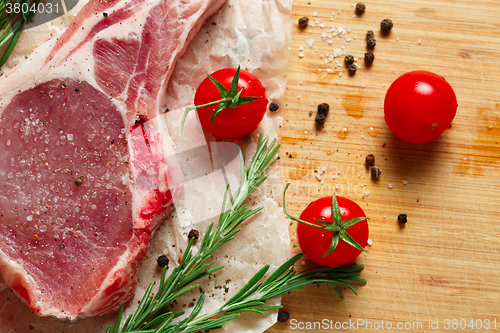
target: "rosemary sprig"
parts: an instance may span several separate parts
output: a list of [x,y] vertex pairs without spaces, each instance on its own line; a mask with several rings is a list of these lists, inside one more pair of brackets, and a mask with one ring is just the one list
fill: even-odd
[[269,138],[264,138],[260,135],[257,150],[247,171],[245,167],[245,159],[241,148],[239,148],[241,168],[241,182],[234,197],[227,198],[229,186],[226,190],[222,208],[217,227],[212,222],[207,228],[197,254],[193,255],[191,248],[194,241],[194,237],[189,242],[182,258],[180,265],[173,270],[170,276],[166,279],[166,269],[163,270],[158,291],[154,297],[150,297],[154,283],[151,283],[134,314],[128,317],[121,331],[119,331],[119,320],[115,325],[112,332],[140,332],[144,325],[160,318],[168,319],[168,304],[175,299],[196,288],[198,285],[189,285],[200,279],[223,268],[223,266],[211,267],[215,261],[207,262],[211,255],[221,246],[232,239],[240,230],[239,225],[248,218],[264,208],[249,209],[244,203],[250,194],[269,177],[263,173],[277,160],[276,152],[279,148],[275,139],[268,145]]
[[[297,273],[293,272],[293,265],[302,258],[302,254],[298,254],[280,266],[276,271],[263,281],[264,276],[268,271],[271,265],[266,265],[254,275],[244,287],[216,311],[203,315],[198,315],[204,303],[204,295],[202,294],[190,315],[178,324],[171,324],[174,314],[168,314],[162,325],[155,329],[150,329],[150,325],[138,331],[127,331],[121,333],[190,333],[208,330],[220,329],[227,322],[237,318],[242,312],[253,312],[261,314],[265,312],[281,308],[283,306],[266,306],[265,301],[303,287],[314,284],[331,284],[339,297],[343,297],[336,285],[343,285],[348,287],[356,294],[355,290],[348,282],[366,283],[366,280],[359,277],[363,265],[355,265],[346,267],[326,268],[316,268]],[[157,321],[156,325],[161,324]]]
[[[31,21],[36,12],[30,9],[38,8],[39,0],[0,0],[0,48],[7,44],[7,46],[0,60],[0,67],[3,66],[11,54],[18,41],[24,26],[27,22]],[[20,10],[14,11],[14,5],[19,4]],[[28,12],[24,12],[27,7]]]
[[366,280],[359,278],[360,272],[364,265],[356,265],[345,267],[325,268],[315,268],[298,273],[293,272],[293,265],[302,258],[303,254],[298,254],[290,259],[282,265],[262,283],[264,275],[268,272],[270,265],[265,266],[251,278],[247,284],[219,309],[216,311],[197,317],[188,324],[185,330],[177,331],[184,333],[207,329],[212,331],[215,327],[209,327],[210,321],[219,318],[226,318],[245,312],[252,312],[264,314],[264,312],[281,308],[283,306],[265,306],[265,301],[306,286],[314,284],[331,284],[338,296],[342,299],[343,297],[337,286],[338,284],[347,286],[357,295],[356,291],[348,282],[355,282],[366,283]]
[[192,312],[179,323],[172,324],[173,318],[185,312],[172,313],[167,306],[173,300],[198,287],[190,284],[205,276],[223,268],[223,266],[211,267],[215,261],[206,263],[209,257],[223,244],[233,239],[240,230],[238,226],[249,217],[259,212],[262,208],[249,209],[243,203],[254,190],[268,178],[263,174],[277,159],[275,155],[279,147],[275,140],[268,146],[268,138],[263,139],[260,135],[257,151],[248,169],[244,170],[245,161],[241,149],[242,180],[234,197],[227,199],[228,189],[226,191],[218,225],[214,228],[213,223],[208,226],[197,254],[193,255],[191,249],[194,237],[188,244],[179,266],[174,269],[170,276],[166,279],[166,266],[163,270],[158,291],[153,298],[152,293],[154,283],[151,283],[143,297],[137,310],[127,318],[121,330],[120,324],[123,313],[123,305],[121,306],[115,325],[107,329],[106,333],[192,333],[200,331],[220,329],[228,322],[237,318],[242,312],[252,312],[263,314],[267,311],[278,309],[282,306],[266,306],[265,301],[311,284],[331,284],[338,296],[342,298],[338,285],[345,285],[357,294],[349,282],[367,283],[359,275],[362,265],[331,268],[316,268],[297,273],[293,272],[293,266],[303,255],[298,254],[283,264],[266,279],[262,282],[271,265],[266,265],[251,278],[246,285],[217,310],[211,313],[199,315],[204,303],[204,295],[202,294]]

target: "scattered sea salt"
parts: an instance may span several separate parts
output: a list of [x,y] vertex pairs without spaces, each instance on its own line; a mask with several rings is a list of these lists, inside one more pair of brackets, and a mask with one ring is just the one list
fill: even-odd
[[305,57],[304,56],[304,53],[303,52],[299,52],[298,56],[301,58]]
[[407,185],[408,181],[406,180],[403,181],[404,185]]
[[370,192],[371,191],[366,191],[364,192],[365,196],[369,196]]
[[393,188],[393,184],[388,184],[388,188],[391,189]]
[[314,39],[308,39],[307,41],[306,39],[306,43],[309,47],[313,48],[312,47],[314,43]]
[[33,219],[33,215],[29,215],[27,218],[28,221],[32,221]]
[[370,239],[367,240],[368,245],[372,245],[372,240]]

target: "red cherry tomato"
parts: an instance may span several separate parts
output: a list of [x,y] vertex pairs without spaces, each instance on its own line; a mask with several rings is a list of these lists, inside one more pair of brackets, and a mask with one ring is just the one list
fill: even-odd
[[[322,229],[312,227],[298,222],[297,229],[297,235],[300,246],[304,254],[311,260],[319,265],[333,267],[344,265],[349,263],[358,257],[361,251],[350,245],[340,238],[336,248],[333,252],[323,258],[323,256],[328,250],[332,242],[333,233]],[[310,203],[300,215],[300,219],[312,223],[321,225],[313,219],[329,222],[332,222],[332,197],[324,197]],[[366,216],[361,207],[351,200],[346,198],[337,196],[337,200],[340,210],[342,221],[348,220],[353,218]],[[367,220],[364,220],[346,229],[348,233],[361,247],[365,247],[368,242],[369,232]]]
[[[265,94],[265,89],[260,81],[252,74],[244,70],[240,70],[238,86],[238,92],[243,88],[241,96],[262,97],[247,104],[240,105],[235,108],[227,108],[223,110],[216,116],[212,128],[211,121],[212,115],[217,108],[217,104],[197,109],[197,114],[202,126],[208,131],[216,136],[224,138],[233,138],[242,136],[255,131],[265,114],[267,107],[268,101]],[[201,83],[196,92],[194,100],[195,105],[201,105],[221,99],[220,93],[207,76]],[[214,72],[211,76],[229,90],[233,78],[236,72],[236,68],[226,68]]]
[[452,87],[444,78],[431,72],[425,71],[413,71],[402,75],[392,83],[386,94],[384,105],[385,121],[394,134],[402,140],[414,144],[420,144],[428,142],[436,138],[440,135],[448,128],[455,116],[457,108],[457,99]]

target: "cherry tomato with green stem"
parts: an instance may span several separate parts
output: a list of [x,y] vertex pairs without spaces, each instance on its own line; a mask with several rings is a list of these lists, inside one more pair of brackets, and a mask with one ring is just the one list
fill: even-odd
[[223,138],[234,138],[243,136],[256,130],[266,113],[268,101],[266,97],[266,91],[259,79],[248,71],[242,70],[239,68],[224,68],[213,73],[203,80],[196,90],[194,101],[195,106],[186,108],[185,116],[191,110],[196,109],[199,120],[203,128],[215,136]]
[[[324,197],[310,203],[301,214],[299,218],[295,218],[286,212],[284,195],[283,207],[286,216],[298,222],[297,229],[297,237],[301,248],[304,254],[311,260],[319,265],[333,267],[345,265],[357,258],[368,244],[369,230],[366,215],[359,205],[350,199],[334,195],[333,197]],[[285,188],[285,193],[289,185],[288,183]]]

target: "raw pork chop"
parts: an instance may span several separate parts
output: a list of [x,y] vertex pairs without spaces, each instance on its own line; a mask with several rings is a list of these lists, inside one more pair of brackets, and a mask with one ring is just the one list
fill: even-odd
[[26,62],[0,79],[0,273],[15,292],[37,315],[70,318],[99,315],[113,311],[133,298],[137,268],[146,253],[150,237],[168,212],[182,177],[175,162],[172,143],[168,133],[158,131],[158,116],[163,105],[168,80],[174,64],[208,16],[215,12],[225,0],[113,0],[91,2],[84,7],[66,32],[58,39],[49,41],[36,50]]

